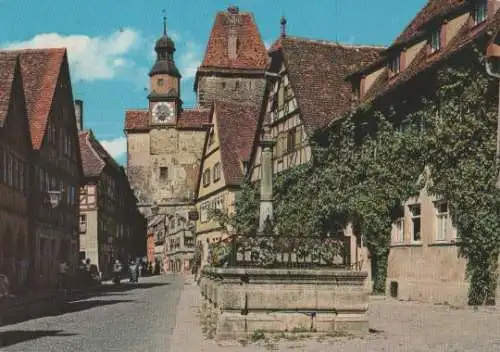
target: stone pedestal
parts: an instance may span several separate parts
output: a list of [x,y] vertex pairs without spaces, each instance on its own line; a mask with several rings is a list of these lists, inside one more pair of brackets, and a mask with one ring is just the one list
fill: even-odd
[[220,340],[228,339],[249,338],[256,330],[271,333],[283,332],[342,333],[362,335],[368,332],[368,322],[366,314],[368,306],[369,293],[365,287],[367,273],[332,269],[274,269],[252,268],[204,268],[202,293],[210,304],[217,309],[217,318],[216,338]]

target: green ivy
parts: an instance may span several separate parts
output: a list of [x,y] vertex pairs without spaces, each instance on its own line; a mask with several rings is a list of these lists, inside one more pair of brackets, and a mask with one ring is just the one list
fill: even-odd
[[470,280],[469,295],[469,304],[474,305],[484,304],[489,299],[493,298],[496,285],[497,262],[500,246],[500,193],[495,187],[496,176],[495,161],[496,143],[498,82],[490,78],[485,72],[483,58],[475,50],[471,51],[454,60],[453,64],[438,73],[438,89],[435,101],[428,101],[422,112],[429,126],[425,142],[426,160],[430,176],[429,191],[448,200],[453,223],[457,230],[461,254],[467,259],[467,272]]
[[[275,203],[275,224],[278,234],[301,236],[327,234],[350,223],[371,255],[375,293],[385,291],[392,224],[401,214],[401,206],[408,199],[417,195],[425,185],[428,192],[447,200],[452,214],[452,221],[458,232],[460,253],[467,259],[467,271],[470,281],[469,304],[482,304],[493,295],[496,282],[497,257],[500,251],[500,197],[495,185],[495,151],[498,84],[486,75],[481,57],[476,51],[466,51],[432,75],[433,82],[423,82],[428,95],[403,99],[390,107],[369,105],[351,111],[326,129],[317,131],[310,139],[314,157],[311,162],[288,170],[276,177],[274,185]],[[258,225],[258,185],[245,184],[236,201],[236,213],[231,215],[214,212],[213,217],[232,233],[251,234],[256,232]]]

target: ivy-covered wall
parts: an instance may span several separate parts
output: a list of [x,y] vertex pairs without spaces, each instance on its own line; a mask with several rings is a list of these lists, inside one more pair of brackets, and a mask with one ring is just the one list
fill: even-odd
[[[479,52],[472,48],[463,51],[433,71],[429,71],[389,94],[350,112],[335,124],[315,134],[311,140],[314,150],[314,161],[278,175],[275,187],[275,221],[278,234],[309,235],[327,234],[350,223],[369,251],[371,257],[375,292],[384,292],[386,287],[387,267],[393,222],[400,217],[401,206],[409,197],[417,196],[425,185],[429,193],[448,201],[454,226],[460,239],[458,243],[460,253],[467,261],[467,273],[470,283],[469,304],[483,304],[494,292],[497,262],[500,245],[500,195],[495,186],[495,159],[498,83],[486,75],[483,60]],[[258,208],[257,187],[247,184],[236,203],[236,215],[229,217],[218,217],[236,233],[256,231]]]

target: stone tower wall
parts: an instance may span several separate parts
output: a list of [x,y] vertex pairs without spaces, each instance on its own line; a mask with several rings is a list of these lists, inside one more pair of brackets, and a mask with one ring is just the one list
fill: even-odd
[[246,77],[242,74],[238,77],[225,77],[214,75],[200,75],[198,78],[197,95],[198,105],[201,107],[209,107],[214,100],[228,100],[236,102],[249,102],[260,103],[264,94],[265,78],[263,77]]

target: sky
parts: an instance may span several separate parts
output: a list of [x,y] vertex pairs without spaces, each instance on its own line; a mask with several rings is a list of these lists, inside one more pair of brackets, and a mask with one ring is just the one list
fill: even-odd
[[0,48],[67,47],[74,98],[84,100],[84,129],[91,129],[103,145],[118,162],[126,164],[126,140],[123,133],[125,110],[132,108],[147,108],[148,73],[155,60],[153,48],[156,40],[163,34],[163,9],[167,17],[167,31],[176,44],[175,61],[182,74],[181,96],[185,108],[195,106],[196,100],[193,88],[193,78],[202,59],[216,12],[224,10],[230,5],[238,5],[241,11],[253,12],[264,43],[268,47],[280,34],[280,19],[283,14],[287,19],[287,34],[314,39],[330,40],[348,44],[389,45],[425,4],[426,0],[246,0],[233,1],[213,0],[49,0],[0,0]]

